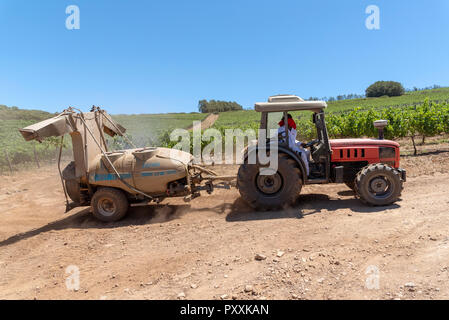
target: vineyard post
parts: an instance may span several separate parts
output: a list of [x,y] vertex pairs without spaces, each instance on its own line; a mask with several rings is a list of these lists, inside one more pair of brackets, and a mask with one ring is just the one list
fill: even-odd
[[7,150],[5,150],[6,159],[8,163],[11,174],[12,176],[13,174],[13,169],[10,159],[9,154]]
[[411,139],[413,144],[414,150],[414,154],[416,157],[417,153],[417,150],[415,140],[413,135],[412,134]]
[[38,169],[40,169],[40,166],[37,153],[36,148],[36,144],[33,144],[33,148],[35,161]]

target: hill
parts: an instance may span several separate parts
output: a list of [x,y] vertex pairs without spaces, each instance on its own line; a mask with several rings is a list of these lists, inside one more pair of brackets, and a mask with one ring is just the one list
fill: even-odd
[[[34,148],[40,160],[49,159],[55,159],[57,153],[56,146],[57,140],[48,140],[41,144],[37,142],[26,142],[22,137],[18,130],[32,124],[56,116],[54,114],[38,110],[28,110],[0,105],[0,171],[8,168],[8,164],[6,156],[6,151],[13,165],[34,161]],[[155,146],[160,144],[159,137],[168,131],[171,131],[176,128],[189,128],[193,121],[202,121],[208,114],[192,113],[172,113],[170,114],[149,114],[127,115],[112,115],[112,117],[124,126],[134,142],[138,146]],[[120,139],[113,146],[118,148],[123,147]],[[71,151],[66,149],[66,154],[70,155]],[[66,140],[69,146],[70,144],[69,138]]]
[[[433,89],[409,92],[405,93],[403,96],[395,97],[366,98],[352,99],[328,102],[328,107],[326,110],[327,113],[335,113],[348,112],[356,108],[360,108],[365,109],[370,108],[379,109],[391,107],[398,107],[415,106],[424,103],[425,99],[428,98],[430,102],[441,103],[449,102],[449,87],[445,87],[443,88]],[[248,110],[244,111],[240,111],[220,113],[220,117],[214,126],[220,128],[238,128],[257,127],[260,119],[260,114],[252,110]]]
[[422,104],[426,98],[433,102],[438,103],[449,102],[449,87],[443,87],[443,88],[406,92],[403,96],[391,97],[367,98],[344,100],[328,102],[328,112],[336,112],[350,110],[356,107],[366,108],[370,107],[379,108],[402,106],[412,106]]
[[[21,136],[18,129],[54,116],[54,114],[38,110],[27,110],[0,105],[0,169],[7,167],[6,150],[14,164],[33,161],[35,148],[40,159],[47,159],[56,158],[55,141],[49,141],[39,144],[35,142],[27,143]],[[166,134],[176,128],[188,128],[192,126],[193,121],[201,121],[208,115],[199,113],[170,113],[168,114],[152,114],[112,115],[114,119],[124,126],[134,142],[139,146],[153,146],[166,144]],[[371,108],[380,109],[390,107],[416,106],[422,104],[427,97],[432,102],[441,103],[449,101],[449,87],[409,92],[399,97],[387,97],[344,100],[329,102],[327,112],[337,114],[346,113],[357,107],[364,109]],[[260,114],[252,110],[246,111],[233,111],[220,113],[218,119],[213,126],[221,130],[228,128],[259,128]],[[121,148],[120,140],[113,147]]]

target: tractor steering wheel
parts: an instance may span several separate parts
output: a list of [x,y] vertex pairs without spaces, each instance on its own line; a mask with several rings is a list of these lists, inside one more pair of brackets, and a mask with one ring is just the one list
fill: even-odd
[[278,134],[278,140],[283,140],[287,137],[285,137],[285,133],[283,132],[279,133]]
[[306,148],[310,148],[319,143],[320,143],[320,140],[316,139],[316,140],[311,141],[303,146]]

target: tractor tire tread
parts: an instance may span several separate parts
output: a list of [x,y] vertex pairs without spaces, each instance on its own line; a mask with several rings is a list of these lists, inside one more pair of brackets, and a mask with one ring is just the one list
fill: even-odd
[[301,172],[296,162],[286,154],[279,154],[278,161],[279,168],[286,176],[282,179],[288,179],[283,188],[277,196],[266,196],[259,192],[255,182],[260,166],[256,164],[251,165],[246,163],[242,164],[238,172],[238,181],[237,183],[239,191],[242,197],[251,207],[260,211],[264,211],[283,208],[285,207],[292,206],[296,201],[302,189],[302,185]]
[[[124,192],[118,189],[114,188],[106,187],[102,187],[97,190],[94,194],[92,198],[91,203],[93,214],[96,218],[102,221],[107,222],[114,222],[119,220],[123,218],[126,214],[129,208],[129,203],[127,198]],[[117,208],[117,212],[111,216],[105,216],[100,213],[98,209],[98,201],[101,196],[106,196],[114,201]]]
[[[359,200],[365,204],[372,206],[383,206],[390,205],[395,202],[400,198],[402,191],[404,187],[402,178],[400,172],[390,166],[380,163],[369,165],[358,172],[355,181],[354,189],[356,196]],[[367,177],[377,171],[384,172],[392,178],[394,182],[396,190],[394,190],[391,196],[386,199],[376,200],[369,197],[363,185],[366,181]]]

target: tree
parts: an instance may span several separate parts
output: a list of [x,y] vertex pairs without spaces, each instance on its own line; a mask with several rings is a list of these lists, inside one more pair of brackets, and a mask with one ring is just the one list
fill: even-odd
[[224,112],[229,111],[243,110],[243,107],[239,104],[235,102],[222,101],[218,100],[212,100],[208,101],[203,99],[199,101],[198,106],[199,112],[204,113]]
[[396,96],[400,96],[404,94],[405,90],[401,83],[392,81],[378,81],[366,88],[366,96],[369,97],[373,97],[390,96],[388,97]]

